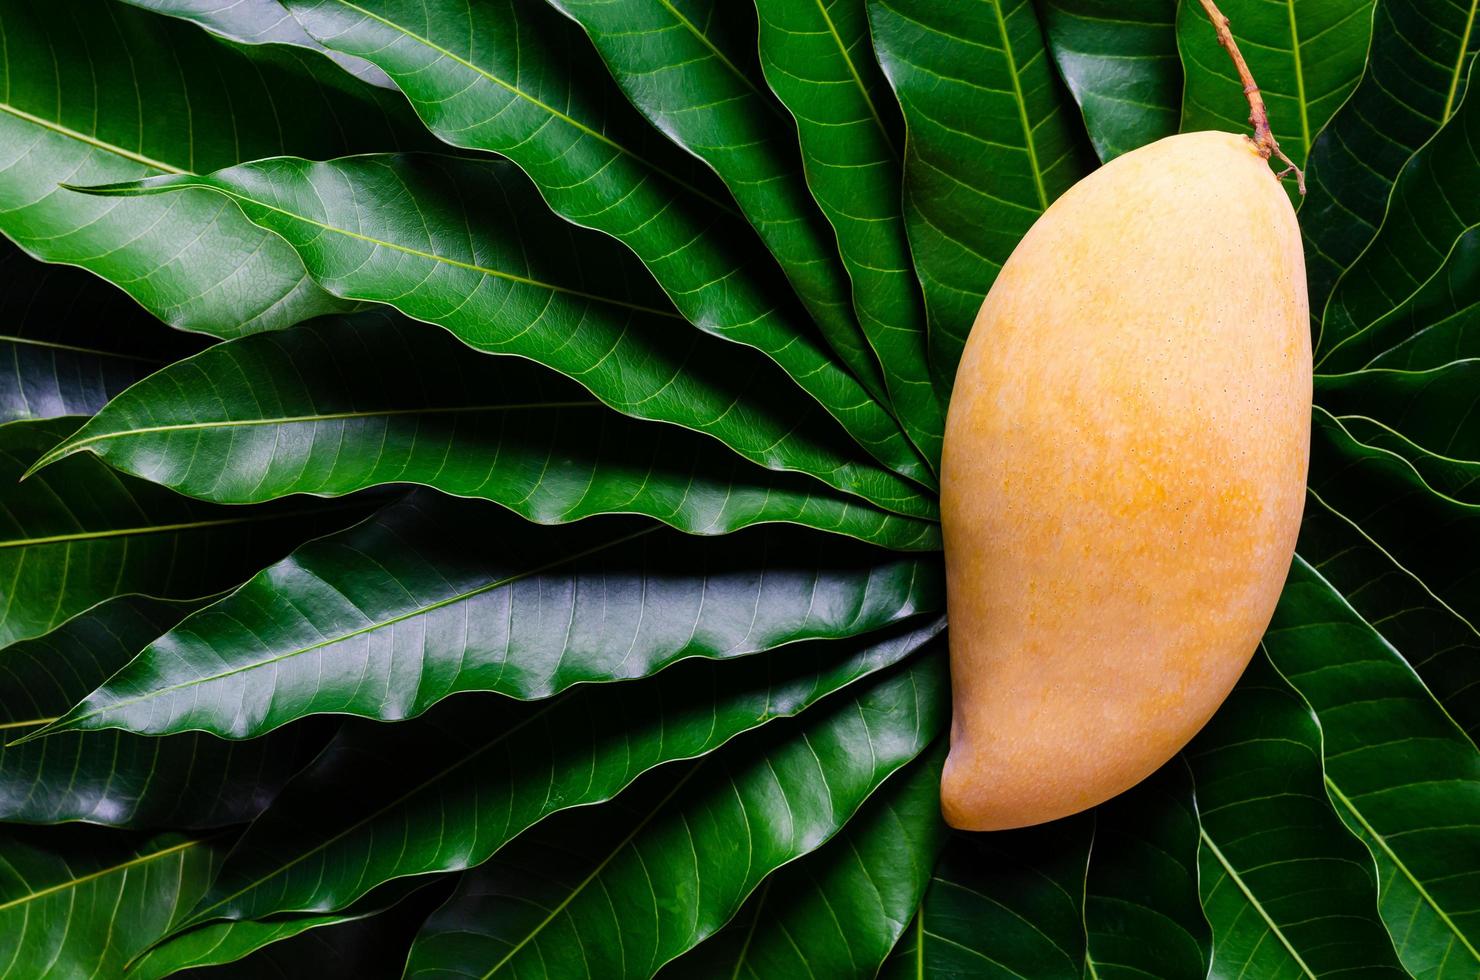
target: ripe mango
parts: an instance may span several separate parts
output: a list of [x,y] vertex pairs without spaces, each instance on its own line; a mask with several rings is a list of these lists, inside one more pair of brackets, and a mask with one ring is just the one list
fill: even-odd
[[1313,375],[1301,236],[1290,200],[1250,139],[1229,133],[1201,132],[1173,136],[1119,157],[1069,190],[1037,220],[1004,266],[979,311],[958,370],[947,422],[941,477],[953,692],[951,744],[942,782],[942,813],[957,828],[990,831],[1036,824],[1090,808],[1143,780],[1185,745],[1221,704],[1258,646],[1290,566],[1305,497]]

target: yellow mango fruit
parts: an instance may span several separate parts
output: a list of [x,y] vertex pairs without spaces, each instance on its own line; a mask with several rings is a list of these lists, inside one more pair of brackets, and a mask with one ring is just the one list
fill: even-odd
[[1307,294],[1301,239],[1291,201],[1250,139],[1226,132],[1175,135],[1119,157],[1070,189],[1038,219],[1000,272],[976,319],[958,370],[948,416],[941,476],[954,704],[950,751],[942,779],[942,813],[958,829],[996,830],[1036,824],[1087,809],[1133,786],[1171,758],[1208,720],[1236,682],[1267,626],[1290,565],[1303,506],[1309,449],[1312,373]]

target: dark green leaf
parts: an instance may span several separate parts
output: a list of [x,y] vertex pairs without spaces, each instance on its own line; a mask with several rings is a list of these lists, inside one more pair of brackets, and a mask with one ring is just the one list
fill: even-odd
[[[297,729],[246,743],[231,743],[196,734],[157,739],[116,732],[68,734],[25,745],[0,747],[0,820],[39,823],[74,821],[141,827],[198,827],[247,822],[266,806],[306,752],[322,740]],[[48,635],[9,646],[0,657],[0,735],[12,738],[53,720],[124,665],[142,648],[176,623],[195,605],[122,596],[75,617]]]
[[[846,308],[815,310],[827,335],[862,385],[835,361],[779,273],[709,171],[658,133],[625,101],[579,28],[538,0],[502,0],[473,4],[465,0],[390,0],[353,4],[338,0],[292,0],[287,5],[305,27],[333,48],[372,60],[394,76],[431,130],[453,145],[494,151],[511,159],[530,176],[549,205],[566,219],[616,236],[637,254],[685,317],[703,330],[763,350],[823,405],[863,444],[889,465],[928,482],[931,477],[876,398],[879,369]],[[799,228],[777,233],[807,237]]]
[[714,170],[781,266],[819,326],[861,376],[877,378],[877,370],[854,316],[834,235],[807,191],[793,123],[763,88],[757,57],[755,9],[752,4],[707,0],[547,0],[583,28],[625,95],[660,131]]
[[[1218,7],[1229,20],[1231,31],[1266,102],[1270,125],[1284,152],[1298,165],[1303,166],[1314,140],[1359,81],[1372,34],[1372,0],[1290,0],[1274,3],[1263,0],[1220,0]],[[1182,114],[1183,131],[1214,130],[1251,134],[1248,102],[1231,58],[1218,42],[1214,29],[1201,5],[1194,0],[1180,4],[1177,20],[1177,40],[1186,75]]]
[[1003,980],[1030,977],[1034,980],[1080,980],[1086,965],[1083,914],[1085,870],[1089,854],[1092,820],[1079,817],[1025,830],[985,834],[953,833],[918,911],[895,952],[879,975],[886,980]]
[[[1266,639],[1271,659],[1313,708],[1325,738],[1325,782],[1344,819],[1364,832],[1382,873],[1394,877],[1409,900],[1385,905],[1390,931],[1404,939],[1409,965],[1426,962],[1445,951],[1467,963],[1471,976],[1480,968],[1480,755],[1402,658],[1313,568],[1298,558]],[[1415,921],[1427,937],[1423,944],[1414,943],[1408,924]]]
[[353,529],[310,543],[162,637],[47,731],[120,727],[153,735],[196,728],[234,739],[254,736],[308,714],[330,712],[385,719],[413,716],[452,693],[483,690],[524,698],[544,698],[576,683],[642,677],[686,657],[729,658],[805,639],[851,637],[941,606],[939,564],[789,529],[760,529],[717,538],[689,537],[630,520],[591,521],[556,529],[533,526],[480,504],[417,492]]
[[640,423],[612,412],[575,384],[521,359],[488,356],[469,349],[444,331],[385,311],[315,321],[289,330],[239,338],[172,365],[122,395],[45,458],[48,462],[86,449],[113,467],[199,498],[228,503],[257,502],[297,493],[336,495],[391,482],[424,484],[454,495],[491,499],[539,523],[562,523],[601,513],[642,513],[694,534],[726,533],[758,522],[795,522],[903,549],[939,547],[937,525],[884,513],[828,490],[808,477],[756,468],[715,443],[675,427]]
[[1356,368],[1376,367],[1416,369],[1432,368],[1457,360],[1480,356],[1476,327],[1480,324],[1480,237],[1480,229],[1471,229],[1459,237],[1441,269],[1415,292],[1343,342],[1339,356],[1333,359]]
[[121,977],[124,963],[152,943],[205,891],[220,857],[217,842],[165,835],[153,839],[104,828],[75,826],[51,828],[0,827],[0,935],[7,941],[0,949],[0,975],[28,980]]
[[1447,261],[1465,235],[1480,225],[1480,95],[1471,94],[1458,105],[1445,127],[1414,155],[1397,178],[1383,223],[1364,254],[1344,273],[1334,287],[1323,320],[1317,346],[1317,368],[1331,373],[1356,367],[1344,349],[1351,340],[1380,322],[1385,313],[1401,306],[1443,272]]
[[278,917],[267,921],[251,920],[223,921],[200,926],[157,944],[128,966],[128,980],[160,980],[172,976],[216,980],[239,977],[254,980],[271,976],[311,978],[351,976],[358,980],[374,977],[399,978],[411,941],[425,918],[450,893],[449,879],[409,880],[378,889],[339,913]]
[[1084,894],[1088,977],[1106,980],[1146,977],[1202,979],[1208,977],[1212,938],[1200,905],[1198,864],[1200,827],[1190,774],[1179,757],[1135,788],[1097,808]]
[[1073,102],[1054,73],[1032,5],[1026,0],[989,0],[968,4],[943,4],[935,0],[867,0],[877,57],[903,108],[906,125],[904,215],[927,310],[932,366],[939,382],[948,390],[966,337],[988,288],[1020,238],[1055,198],[1094,167],[1094,157]]
[[865,0],[798,3],[793,0],[756,0],[760,23],[760,58],[766,80],[798,123],[807,185],[835,230],[843,262],[852,284],[854,306],[865,335],[883,368],[889,394],[904,428],[932,464],[938,466],[945,416],[929,371],[924,307],[911,262],[900,200],[903,129],[898,107],[871,53]]
[[815,977],[872,980],[912,917],[947,834],[939,813],[939,781],[946,743],[941,739],[934,750],[888,781],[834,839],[814,853],[774,873],[723,930],[660,972],[661,980],[731,978]]
[[1362,528],[1312,493],[1304,515],[1297,552],[1326,579],[1331,582],[1366,621],[1372,624],[1400,651],[1455,720],[1474,738],[1480,737],[1480,635],[1470,620],[1432,593],[1425,582],[1362,532]]
[[411,950],[407,977],[530,975],[603,978],[650,977],[658,968],[719,930],[771,871],[820,847],[837,833],[887,777],[921,753],[943,728],[944,657],[929,655],[878,680],[694,762],[661,768],[607,805],[566,810],[518,838],[486,864],[467,874],[449,902],[431,917]]
[[1386,210],[1393,181],[1409,159],[1450,118],[1464,93],[1467,68],[1480,44],[1480,30],[1475,29],[1477,6],[1468,0],[1378,0],[1374,9],[1372,40],[1361,81],[1311,150],[1307,178],[1308,194],[1300,213],[1306,244],[1311,310],[1319,319],[1335,280],[1358,258],[1376,233]]
[[164,327],[121,293],[84,271],[37,263],[8,242],[0,238],[0,373],[9,379],[0,389],[0,423],[21,419],[93,414],[117,393],[166,362],[198,350],[201,345],[192,338]]
[[130,593],[169,598],[191,598],[220,592],[282,555],[309,534],[326,532],[363,512],[364,505],[355,501],[327,505],[296,502],[247,508],[203,504],[132,477],[118,475],[91,456],[78,456],[19,483],[20,476],[47,450],[74,431],[81,419],[67,417],[45,420],[23,420],[0,425],[0,581],[7,583],[0,609],[0,646],[40,635],[105,599]]
[[[569,226],[543,207],[527,177],[510,163],[414,155],[355,157],[323,164],[284,157],[235,167],[204,178],[182,176],[116,189],[116,193],[134,194],[210,186],[238,203],[252,220],[286,238],[324,287],[343,298],[391,303],[410,316],[444,326],[473,348],[535,359],[579,381],[599,399],[627,415],[676,424],[715,436],[747,458],[773,469],[805,471],[891,511],[933,517],[935,506],[914,483],[853,458],[835,423],[765,359],[694,330],[675,311],[630,253],[605,236]],[[399,219],[402,208],[416,212],[414,224]]]
[[1039,6],[1049,46],[1060,73],[1081,108],[1090,137],[1101,160],[1106,162],[1121,154],[1177,132],[1181,116],[1183,74],[1176,41],[1176,0],[1040,0]]
[[643,773],[663,763],[704,756],[741,733],[799,713],[827,695],[900,662],[941,631],[941,622],[902,628],[842,647],[820,642],[726,664],[694,659],[641,684],[588,686],[548,703],[520,703],[493,696],[455,698],[418,719],[395,727],[352,722],[312,766],[293,782],[247,833],[195,916],[264,917],[288,911],[323,911],[347,905],[382,881],[478,866],[523,831],[560,809],[608,801]]
[[278,327],[346,305],[314,286],[289,248],[243,219],[227,202],[195,191],[176,200],[110,200],[88,197],[60,187],[59,182],[102,183],[198,169],[211,170],[256,157],[292,152],[321,156],[402,146],[415,138],[415,122],[390,93],[358,85],[319,56],[292,48],[256,49],[251,56],[186,24],[101,0],[79,0],[62,5],[14,0],[0,14],[5,39],[0,74],[0,230],[37,258],[80,265],[118,284],[149,311],[177,327],[224,336]]
[[287,44],[322,52],[361,81],[389,88],[395,86],[386,74],[368,61],[330,50],[310,37],[278,0],[232,0],[224,4],[216,0],[122,0],[135,6],[193,21],[217,35],[246,44]]
[[1200,856],[1202,905],[1213,931],[1212,978],[1306,978],[1337,974],[1396,980],[1404,976],[1377,911],[1375,877],[1369,856],[1343,826],[1322,786],[1322,732],[1307,706],[1260,652],[1220,711],[1185,752],[1194,774],[1203,848]]

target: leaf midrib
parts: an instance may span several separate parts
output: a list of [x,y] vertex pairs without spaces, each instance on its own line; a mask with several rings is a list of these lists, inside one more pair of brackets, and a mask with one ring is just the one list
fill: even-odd
[[1480,0],[1472,0],[1470,8],[1462,34],[1458,53],[1441,119],[1441,126],[1448,122],[1453,113],[1463,69],[1478,10],[1480,10]]
[[304,509],[246,516],[111,529],[96,531],[83,531],[30,538],[0,540],[0,550],[12,548],[29,547],[89,540],[136,536],[185,530],[250,523],[260,521],[283,519],[321,512],[317,509]]
[[870,114],[885,144],[896,158],[900,155],[885,125],[875,102],[864,83],[853,59],[850,55],[823,0],[815,0],[818,11],[830,35],[837,47],[843,62],[847,67],[851,78]]
[[[373,632],[475,597],[571,562],[600,552],[654,532],[660,525],[653,525],[529,569],[500,578],[476,587],[334,637],[327,638],[316,643],[209,675],[154,689],[142,695],[116,701],[95,710],[66,718],[54,732],[77,730],[77,725],[92,718],[197,685],[215,682],[237,674],[269,666]],[[30,737],[42,737],[53,732],[43,731]]]
[[45,455],[32,468],[32,472],[67,456],[109,440],[175,432],[311,423],[366,418],[399,417],[420,415],[469,414],[484,412],[603,407],[601,403],[593,400],[518,403],[390,409],[356,410],[305,415],[202,421],[130,428],[107,432],[64,443]]
[[30,893],[0,904],[0,912],[79,886],[88,882],[156,860],[188,849],[200,845],[205,840],[190,840],[143,855],[139,855],[126,861]]
[[334,0],[341,5],[349,8],[454,62],[579,131],[638,163],[659,176],[738,218],[740,214],[729,204],[713,197],[635,152],[629,148],[488,71],[459,56],[450,50],[400,24],[380,16],[349,0]]
[[1445,925],[1477,962],[1480,963],[1480,953],[1431,895],[1420,881],[1389,846],[1386,840],[1369,822],[1329,775],[1325,773],[1324,778],[1328,790],[1351,814],[1377,844]]
[[991,4],[1001,37],[1009,76],[1011,80],[1020,122],[1023,130],[1025,148],[1028,156],[1030,169],[1040,204],[1040,211],[1048,209],[1047,193],[1040,170],[1033,134],[1033,129],[1028,116],[1027,108],[1015,55],[1000,0],[992,0]]
[[185,175],[191,172],[144,155],[87,135],[56,122],[42,118],[5,102],[0,102],[0,110],[24,121],[44,128],[66,137],[139,164],[173,175]]
[[1220,864],[1239,890],[1306,976],[1313,980],[1318,980],[1317,976],[1304,961],[1255,896],[1201,824],[1198,832],[1204,845]]
[[276,213],[322,230],[416,257],[512,282],[582,299],[606,304],[640,313],[678,320],[684,320],[681,315],[671,310],[664,310],[584,291],[451,258],[332,225],[251,197],[220,182],[212,182],[199,185],[215,191],[229,198]]

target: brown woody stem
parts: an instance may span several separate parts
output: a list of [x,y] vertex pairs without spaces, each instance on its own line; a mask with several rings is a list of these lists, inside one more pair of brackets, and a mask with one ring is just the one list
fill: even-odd
[[1215,29],[1219,44],[1226,50],[1233,62],[1250,107],[1250,122],[1254,129],[1252,140],[1259,152],[1268,160],[1273,155],[1287,166],[1275,176],[1281,179],[1291,174],[1295,176],[1299,193],[1303,196],[1306,192],[1303,172],[1282,151],[1269,126],[1268,113],[1259,89],[1233,37],[1227,16],[1223,15],[1212,0],[1199,0]]

